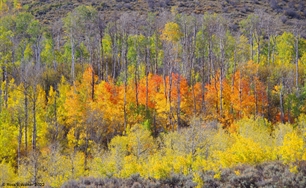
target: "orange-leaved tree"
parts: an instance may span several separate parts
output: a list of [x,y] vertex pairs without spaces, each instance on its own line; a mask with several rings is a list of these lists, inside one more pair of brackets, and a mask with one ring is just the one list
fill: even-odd
[[258,78],[257,76],[250,76],[246,74],[242,74],[242,72],[238,70],[232,76],[232,78],[224,79],[222,83],[223,93],[222,101],[223,107],[223,113],[221,117],[219,113],[220,95],[219,87],[220,83],[218,80],[218,73],[215,78],[216,79],[212,79],[211,83],[206,85],[206,102],[208,114],[208,118],[216,118],[226,126],[231,125],[234,120],[240,119],[244,117],[249,117],[252,115],[264,115],[265,107],[267,102],[267,98],[264,85]]

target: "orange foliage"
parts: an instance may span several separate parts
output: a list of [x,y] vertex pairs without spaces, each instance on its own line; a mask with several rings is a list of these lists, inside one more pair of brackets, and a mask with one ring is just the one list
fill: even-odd
[[[127,84],[126,99],[127,122],[129,125],[142,122],[146,120],[145,113],[141,112],[141,109],[148,104],[148,108],[156,114],[157,121],[165,126],[169,125],[170,117],[172,118],[171,122],[176,126],[177,111],[179,107],[180,119],[187,122],[194,114],[198,110],[202,107],[202,87],[201,83],[196,83],[193,88],[189,86],[187,80],[179,74],[172,74],[171,92],[170,90],[170,77],[166,75],[165,79],[158,75],[149,74],[147,78],[143,77],[138,84],[138,101],[140,106],[139,110],[135,103],[135,84],[131,83]],[[220,79],[219,74],[212,78],[211,83],[205,86],[206,90],[205,94],[206,116],[211,119],[217,119],[226,126],[232,124],[234,120],[252,116],[253,115],[263,115],[267,101],[265,87],[255,75],[243,74],[238,71],[230,77],[222,80],[222,117],[220,114]],[[96,76],[93,77],[93,70],[89,67],[84,73],[81,81],[74,84],[68,92],[66,102],[66,108],[68,116],[67,120],[67,124],[83,124],[89,111],[95,111],[103,115],[103,121],[110,125],[109,130],[118,130],[122,131],[124,119],[124,85],[116,85],[111,79],[107,82],[102,80],[98,85]],[[94,86],[94,100],[92,100],[92,90]]]
[[205,101],[211,118],[218,118],[222,122],[226,124],[232,124],[233,121],[240,119],[244,117],[249,117],[252,115],[261,115],[264,113],[265,107],[267,103],[267,98],[265,90],[265,87],[256,76],[250,77],[243,75],[240,71],[236,71],[232,77],[228,79],[224,79],[222,82],[222,101],[223,113],[221,118],[220,115],[220,94],[221,96],[220,87],[219,75],[218,73],[214,79],[213,78],[210,84],[206,85],[206,95]]

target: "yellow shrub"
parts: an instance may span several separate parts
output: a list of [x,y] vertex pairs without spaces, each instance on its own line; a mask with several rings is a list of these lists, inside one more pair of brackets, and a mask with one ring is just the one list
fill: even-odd
[[194,173],[193,176],[193,178],[194,176],[193,181],[197,183],[197,188],[201,188],[204,184],[204,183],[201,177],[198,173]]
[[272,125],[265,119],[259,118],[254,120],[254,119],[249,118],[245,118],[243,119],[242,119],[237,122],[238,130],[239,135],[245,138],[249,138],[253,140],[254,142],[258,143],[262,146],[272,146],[274,145],[272,136],[270,136],[271,134],[271,129]]
[[125,156],[123,162],[123,167],[121,171],[120,172],[120,177],[123,178],[127,178],[134,174],[138,173],[139,171],[138,165],[138,161],[136,157],[132,155],[128,155],[130,156]]
[[16,176],[15,178],[15,176],[13,167],[9,163],[5,163],[4,160],[0,163],[0,185],[3,185],[5,183],[14,183],[15,181]]
[[183,175],[188,175],[192,169],[192,156],[190,153],[189,155],[183,156],[178,156],[174,157],[174,161],[172,162],[173,164],[174,172],[176,173],[185,174]]
[[289,172],[290,171],[292,173],[297,174],[298,172],[298,167],[294,165],[290,166]]
[[265,151],[261,145],[253,141],[252,139],[246,138],[240,136],[236,136],[235,135],[236,141],[230,148],[225,151],[217,151],[216,150],[215,155],[219,162],[221,166],[225,168],[229,167],[233,167],[233,166],[241,163],[244,164],[254,164],[262,162],[268,158]]
[[169,177],[172,171],[172,164],[173,158],[169,157],[163,157],[158,154],[155,154],[149,157],[148,166],[147,171],[148,169],[148,177],[153,177],[157,179],[160,179]]
[[302,136],[300,136],[294,131],[295,132],[287,133],[284,138],[283,145],[279,147],[279,153],[278,153],[282,160],[286,163],[293,162],[299,160],[301,160],[303,155],[303,140]]
[[214,176],[215,179],[221,179],[221,172],[219,170]]

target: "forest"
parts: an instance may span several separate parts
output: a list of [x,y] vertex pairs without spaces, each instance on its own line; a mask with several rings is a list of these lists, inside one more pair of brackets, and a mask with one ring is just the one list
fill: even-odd
[[93,6],[80,5],[50,25],[45,25],[34,16],[17,0],[0,0],[0,181],[0,185],[17,187],[23,184],[34,186],[57,187],[164,187],[253,187],[306,187],[306,46],[305,25],[296,24],[287,29],[279,29],[283,19],[271,15],[259,8],[241,20],[234,26],[228,18],[219,13],[187,14],[179,12],[175,6],[168,10],[142,14],[136,11],[116,12],[111,16],[107,16]]

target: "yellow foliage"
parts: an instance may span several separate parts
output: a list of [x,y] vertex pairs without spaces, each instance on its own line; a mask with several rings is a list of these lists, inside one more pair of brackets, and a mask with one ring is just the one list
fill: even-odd
[[48,185],[52,187],[60,187],[65,182],[69,180],[72,176],[72,170],[71,172],[72,167],[68,157],[64,155],[62,155],[57,151],[44,150],[43,149],[42,154],[41,166],[44,166],[43,170],[39,171],[39,174],[40,172],[42,179],[42,183],[43,181],[45,185]]
[[151,153],[156,149],[155,144],[155,142],[152,137],[150,131],[146,129],[141,125],[137,124],[138,125],[134,125],[131,129],[127,131],[128,147],[129,152],[130,152],[136,156],[136,157],[140,157],[140,155],[143,155]]
[[75,137],[75,129],[73,128],[71,128],[67,135],[68,145],[69,148],[75,148],[73,147],[77,145],[77,141]]
[[287,133],[284,138],[283,145],[279,147],[279,154],[282,160],[286,163],[293,162],[299,160],[301,160],[304,153],[304,149],[303,147],[304,143],[303,142],[303,138],[294,131],[290,133]]
[[238,135],[236,136],[235,137],[235,143],[230,148],[223,152],[219,151],[216,151],[215,154],[223,168],[233,167],[234,166],[238,164],[256,164],[264,161],[269,159],[269,155],[268,155],[266,150],[259,144],[255,142],[251,139],[242,137]]
[[98,177],[98,178],[103,177],[111,177],[115,174],[116,170],[116,165],[114,160],[112,160],[110,153],[106,153],[102,155],[94,158],[94,159],[90,161],[89,168],[90,166],[90,171],[89,176]]
[[216,179],[221,179],[221,172],[220,171],[218,172],[214,175],[215,180]]
[[241,173],[240,170],[235,170],[234,172],[238,177]]
[[45,91],[44,91],[42,87],[38,86],[37,89],[37,99],[36,103],[37,107],[36,106],[37,128],[37,143],[38,143],[40,147],[44,147],[48,144],[48,140],[46,139],[48,132],[48,125],[46,121],[45,122],[46,112],[46,104],[47,104]]
[[291,165],[289,171],[292,173],[297,174],[298,172],[298,167],[294,165]]
[[165,26],[164,30],[162,32],[161,39],[169,42],[173,42],[174,43],[179,41],[183,34],[182,33],[180,30],[180,28],[178,24],[173,22],[168,22],[170,23],[166,23]]
[[84,153],[80,152],[73,152],[68,156],[69,162],[67,164],[70,169],[69,170],[71,171],[71,175],[70,179],[77,179],[83,176],[86,176],[86,174],[84,166],[85,157]]
[[0,164],[0,185],[3,185],[7,183],[14,183],[15,181],[16,176],[14,172],[14,168],[12,167],[10,163],[5,163],[5,162],[3,159],[2,162]]
[[199,188],[203,187],[204,183],[201,177],[198,173],[194,173],[193,177],[194,175],[193,181],[197,183],[197,188]]
[[262,146],[271,146],[271,148],[274,144],[273,138],[271,135],[271,131],[272,125],[266,119],[258,118],[254,120],[253,118],[243,118],[236,123],[238,127],[238,130],[237,130],[239,134],[240,135],[245,138],[249,138],[253,140],[254,142],[258,143]]
[[275,126],[275,129],[273,133],[274,133],[274,137],[276,146],[280,146],[283,145],[283,142],[286,134],[291,133],[294,131],[292,125],[288,124],[279,124]]
[[139,172],[141,168],[141,166],[139,164],[139,160],[136,159],[138,158],[132,155],[127,155],[129,156],[125,156],[123,160],[123,167],[121,171],[120,170],[120,174],[119,176],[123,178],[127,178],[134,174],[139,173]]
[[150,156],[149,155],[147,166],[148,164],[147,171],[148,177],[153,177],[157,179],[161,179],[164,178],[169,177],[172,171],[172,167],[171,163],[173,158],[171,157],[164,157],[160,155],[162,154],[155,154]]

